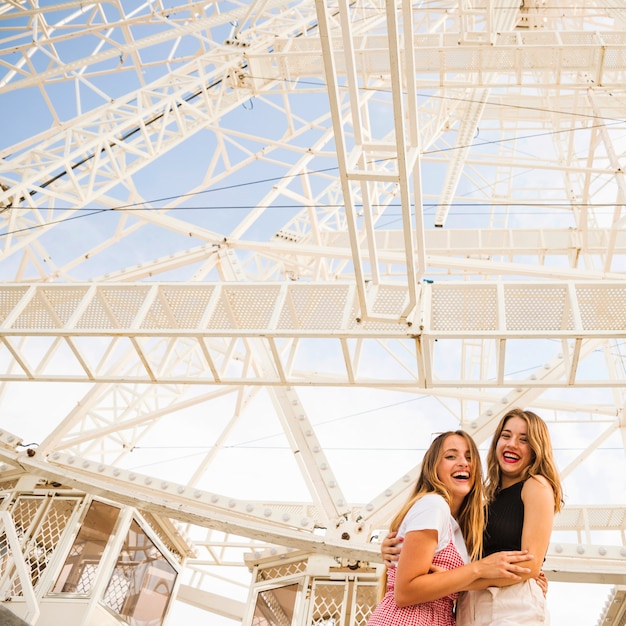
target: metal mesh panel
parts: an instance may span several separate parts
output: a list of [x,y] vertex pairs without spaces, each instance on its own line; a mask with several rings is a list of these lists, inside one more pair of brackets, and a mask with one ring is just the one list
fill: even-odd
[[103,289],[102,296],[106,307],[114,317],[117,322],[124,325],[132,323],[144,302],[149,288],[130,289],[113,287]]
[[276,287],[269,288],[265,287],[241,288],[231,287],[223,289],[212,313],[208,326],[212,328],[229,328],[235,325],[245,328],[264,328],[268,326],[273,312],[273,303],[278,291]]
[[242,327],[247,328],[265,328],[269,326],[274,309],[273,305],[278,289],[274,287],[269,288],[265,287],[256,287],[254,288],[233,288],[223,289],[223,297],[225,308],[229,311],[229,315]]
[[332,623],[336,626],[349,626],[343,624],[345,610],[344,603],[347,588],[345,582],[315,582],[312,591],[312,607],[310,625]]
[[377,603],[377,583],[350,583],[345,580],[336,582],[332,581],[318,582],[314,583],[312,591],[312,607],[310,620],[307,626],[313,626],[329,624],[336,626],[365,626],[365,625]]
[[257,573],[256,582],[266,581],[299,574],[306,571],[306,561],[295,561],[281,564],[276,566],[272,566],[265,568],[259,568]]
[[[15,503],[12,508],[11,512],[16,532],[21,545],[23,548],[29,532],[33,524],[39,508],[46,502],[42,499],[28,499],[20,498]],[[22,596],[22,586],[14,568],[11,563],[7,573],[11,578],[11,582],[9,588],[9,596]]]
[[36,294],[26,306],[21,314],[17,317],[12,326],[17,329],[24,328],[58,328],[60,325],[57,319],[51,313],[45,302],[42,294]]
[[610,330],[626,328],[626,289],[613,287],[607,288],[590,286],[588,287],[578,287],[577,292],[581,318],[584,329],[590,329]]
[[373,314],[392,315],[397,315],[401,314],[408,301],[407,293],[406,289],[382,285],[377,289],[376,298],[372,312]]
[[104,594],[103,602],[131,626],[159,626],[162,622],[167,607],[171,599],[177,575],[175,569],[147,535],[135,519],[131,524],[118,557],[117,562]]
[[[516,58],[514,54],[511,54],[511,50],[502,50],[498,49],[494,50],[493,57],[495,64],[499,67],[505,72],[509,72],[517,67],[516,64]],[[469,234],[467,230],[464,230],[462,234],[464,238]]]
[[5,289],[0,292],[0,322],[4,323],[6,318],[14,309],[20,301],[24,294],[26,293],[27,287],[12,287],[9,289]]
[[[11,511],[15,528],[24,552],[24,558],[31,571],[31,584],[35,587],[49,563],[56,548],[79,501],[74,498],[53,498],[34,497],[17,499]],[[12,568],[6,571],[11,577],[9,588],[9,595],[15,597],[23,596],[23,588],[16,571]],[[3,568],[2,575],[6,574]]]
[[84,563],[80,577],[76,584],[75,592],[79,594],[88,595],[91,591],[94,584],[99,563]]
[[341,318],[347,297],[349,293],[349,289],[346,285],[345,289],[321,287],[317,288],[299,289],[293,288],[289,290],[287,300],[281,311],[278,328],[301,328],[311,327],[320,329],[325,328],[333,329],[340,328],[343,322]]
[[622,530],[626,529],[626,510],[621,510],[598,508],[588,508],[586,511],[588,522],[589,523],[596,527],[602,527],[607,529],[618,529]]
[[16,532],[21,542],[23,543],[23,539],[29,532],[39,509],[46,501],[42,498],[18,498],[11,509],[11,513]]
[[98,299],[94,298],[89,303],[84,312],[76,323],[76,328],[91,328],[95,327],[102,328],[113,328],[114,326],[106,309]]
[[[526,329],[547,330],[554,330],[571,329],[574,325],[571,308],[566,297],[566,288],[559,286],[529,288],[528,286],[521,288],[507,286],[505,290],[506,310],[506,328],[513,331]],[[538,308],[538,303],[542,304]]]
[[[267,626],[269,623],[272,626],[291,626],[293,617],[293,607],[297,585],[290,585],[288,586],[259,592],[255,609],[255,614],[253,617],[252,626]],[[286,590],[292,590],[292,594],[283,595]]]
[[133,567],[129,566],[117,566],[111,578],[103,599],[104,603],[117,613],[121,613],[124,603],[130,592],[131,582],[133,571]]
[[371,583],[369,584],[358,584],[356,591],[354,604],[352,612],[352,623],[348,626],[365,626],[365,625],[377,603],[377,583]]
[[30,542],[26,557],[31,567],[33,587],[37,583],[48,564],[57,546],[70,518],[78,503],[75,499],[70,500],[55,498],[49,505]]
[[[382,285],[377,287],[374,301],[371,312],[374,315],[380,315],[394,317],[400,317],[408,303],[408,295],[406,289],[388,285]],[[393,331],[398,329],[398,324],[394,322],[387,323],[379,321],[374,321],[366,320],[361,323],[361,328],[368,331]],[[356,319],[358,316],[357,308],[353,308],[352,319]],[[354,304],[357,304],[356,299]]]
[[155,300],[140,327],[145,328],[167,328],[172,326],[172,320],[174,320],[174,326],[182,328],[196,328],[200,323],[215,288],[207,286],[200,287],[196,289],[182,288],[178,286],[165,286],[161,288],[162,298]]
[[101,290],[100,299],[92,299],[85,311],[76,324],[76,328],[91,328],[95,327],[110,328],[132,323],[145,299],[148,288],[115,288],[111,287]]
[[475,286],[471,289],[460,289],[456,287],[448,287],[444,285],[433,286],[432,295],[432,329],[442,331],[462,329],[466,331],[475,330],[494,330],[498,327],[497,320],[498,305],[496,288],[492,286]]
[[45,309],[47,304],[54,313],[54,317],[58,319],[60,323],[65,324],[68,322],[79,306],[84,296],[84,290],[71,287],[65,289],[46,289],[42,291],[46,301],[36,304],[40,307]]
[[0,580],[4,579],[8,571],[9,567],[12,562],[9,549],[8,540],[6,534],[3,532],[0,536]]
[[613,69],[618,68],[623,68],[626,63],[626,53],[624,50],[617,48],[609,48],[605,51],[604,58],[605,67]]

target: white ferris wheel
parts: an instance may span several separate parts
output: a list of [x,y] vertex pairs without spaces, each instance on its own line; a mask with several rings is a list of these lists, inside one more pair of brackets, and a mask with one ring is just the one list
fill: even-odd
[[0,601],[29,623],[58,625],[59,607],[72,604],[76,623],[172,624],[173,605],[185,603],[231,624],[364,624],[374,587],[380,533],[413,484],[423,452],[436,432],[463,427],[485,449],[498,419],[513,406],[532,408],[548,421],[568,500],[557,520],[545,567],[554,583],[599,583],[612,586],[598,620],[622,625],[626,609],[626,367],[626,8],[615,0],[429,0],[213,0],[17,0],[0,3]]

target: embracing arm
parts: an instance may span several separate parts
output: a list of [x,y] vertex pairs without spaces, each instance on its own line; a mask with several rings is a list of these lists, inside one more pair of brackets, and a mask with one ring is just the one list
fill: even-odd
[[[544,558],[549,544],[554,518],[554,494],[552,488],[544,477],[538,476],[527,479],[523,487],[521,495],[524,506],[524,517],[521,542],[521,549],[535,556],[525,564],[531,570],[526,574],[521,575],[522,580],[539,577]],[[515,583],[509,579],[490,579],[474,583],[471,589],[481,589],[491,586],[508,586]]]
[[528,573],[529,569],[515,564],[533,557],[522,552],[503,552],[492,555],[484,559],[454,569],[430,573],[438,539],[437,530],[416,530],[408,533],[404,539],[397,570],[394,596],[397,605],[401,607],[431,601],[458,591],[469,589],[476,580],[484,578],[502,578],[510,580],[512,584],[521,580],[520,576]]
[[553,489],[543,476],[537,476],[527,480],[522,490],[522,498],[525,508],[521,547],[535,555],[534,559],[528,563],[531,573],[525,578],[535,578],[540,574],[544,558],[547,551],[551,536],[555,512],[554,495]]

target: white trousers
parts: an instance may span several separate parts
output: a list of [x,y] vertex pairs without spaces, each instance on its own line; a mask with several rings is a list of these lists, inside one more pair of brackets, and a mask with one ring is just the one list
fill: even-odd
[[457,602],[456,617],[457,626],[547,626],[549,622],[549,617],[543,592],[535,580],[528,580],[508,587],[491,587],[484,590],[464,592],[460,594]]

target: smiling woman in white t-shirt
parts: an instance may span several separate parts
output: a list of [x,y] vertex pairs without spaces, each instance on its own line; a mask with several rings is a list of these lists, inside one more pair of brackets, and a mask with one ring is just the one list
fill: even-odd
[[497,552],[484,559],[469,562],[482,551],[482,533],[484,524],[482,476],[480,458],[475,442],[466,432],[460,430],[443,433],[435,439],[425,454],[420,475],[412,495],[391,523],[390,530],[403,538],[402,550],[396,567],[386,567],[384,576],[385,594],[367,622],[367,626],[455,626],[454,603],[460,589],[466,589],[475,581],[482,578],[506,578],[520,581],[520,574],[526,574],[530,570],[517,564],[533,558],[524,551]]

